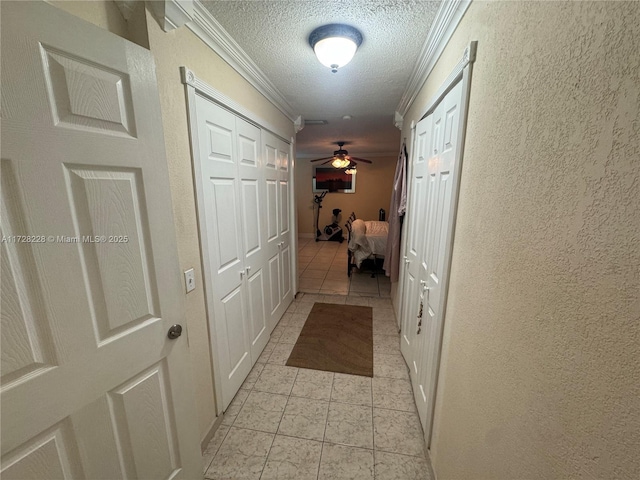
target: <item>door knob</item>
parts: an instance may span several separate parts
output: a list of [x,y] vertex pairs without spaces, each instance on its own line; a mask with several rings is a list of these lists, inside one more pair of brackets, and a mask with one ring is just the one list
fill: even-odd
[[182,326],[178,324],[173,324],[170,328],[167,335],[169,339],[176,339],[181,336],[182,332]]

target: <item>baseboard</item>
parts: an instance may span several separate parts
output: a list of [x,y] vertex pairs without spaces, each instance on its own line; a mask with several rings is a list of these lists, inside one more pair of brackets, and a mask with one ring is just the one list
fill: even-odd
[[314,234],[312,233],[298,233],[298,237],[301,238],[306,238],[311,239],[315,238]]
[[215,434],[215,433],[221,424],[223,419],[223,415],[220,415],[212,422],[207,432],[201,441],[201,452],[204,453],[208,445]]
[[430,449],[426,448],[426,441],[425,443],[425,447],[424,451],[426,456],[428,460],[428,466],[430,471],[430,475],[429,478],[436,480],[437,480],[437,477],[431,461],[431,453]]

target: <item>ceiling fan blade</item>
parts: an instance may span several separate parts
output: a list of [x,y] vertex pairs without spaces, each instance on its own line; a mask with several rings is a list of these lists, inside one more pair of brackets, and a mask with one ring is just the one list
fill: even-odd
[[315,162],[331,159],[333,159],[333,156],[329,157],[327,157],[316,159],[310,160],[310,162]]
[[329,158],[329,159],[322,163],[321,165],[324,165],[329,163],[332,162],[333,158]]
[[373,162],[369,160],[352,156],[350,156],[351,159],[358,162],[362,162],[370,164],[374,163]]

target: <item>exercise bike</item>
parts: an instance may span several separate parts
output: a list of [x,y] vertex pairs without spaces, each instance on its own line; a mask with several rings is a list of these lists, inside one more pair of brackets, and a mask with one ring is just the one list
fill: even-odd
[[333,209],[333,223],[324,227],[324,232],[321,232],[319,228],[319,214],[322,207],[322,202],[325,196],[329,192],[325,191],[318,195],[314,195],[314,206],[316,210],[315,221],[314,225],[316,232],[316,236],[315,241],[337,241],[341,243],[344,241],[343,232],[342,228],[338,225],[338,217],[341,212],[341,209]]

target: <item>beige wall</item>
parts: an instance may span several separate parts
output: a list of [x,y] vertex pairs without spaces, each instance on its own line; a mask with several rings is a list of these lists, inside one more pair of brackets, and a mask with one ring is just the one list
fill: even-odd
[[95,1],[48,0],[49,3],[78,17],[124,38],[129,38],[128,25],[114,2],[101,0]]
[[437,479],[640,478],[640,3],[596,2],[476,2],[472,4],[404,124],[408,126],[451,71],[470,40],[478,40],[478,54],[474,69],[444,340],[431,452]]
[[187,295],[187,313],[193,370],[196,382],[198,410],[202,436],[206,433],[215,417],[208,330],[204,300],[203,281],[200,263],[200,248],[198,236],[191,156],[188,132],[185,90],[180,81],[179,66],[188,66],[201,79],[277,128],[294,135],[293,124],[227,64],[189,30],[185,27],[166,33],[159,26],[148,10],[147,21],[150,47],[156,62],[168,161],[181,268],[185,270],[194,266],[196,273],[196,281],[199,288]]
[[[320,214],[319,228],[332,223],[332,210],[339,207],[342,211],[342,217],[341,226],[345,223],[350,213],[355,212],[357,217],[366,220],[378,220],[379,209],[383,208],[387,213],[387,219],[397,159],[396,157],[377,157],[372,159],[372,164],[358,164],[356,179],[356,190],[355,194],[329,193],[325,196]],[[296,195],[298,226],[298,234],[313,234],[314,215],[312,185],[313,166],[308,159],[297,160],[295,177],[296,183]]]
[[[209,330],[206,316],[198,234],[184,85],[180,81],[179,66],[186,66],[193,70],[198,77],[272,125],[291,136],[295,133],[291,122],[186,27],[165,34],[149,11],[141,4],[135,15],[126,23],[111,0],[88,2],[53,2],[53,4],[118,35],[149,46],[155,59],[173,206],[181,270],[195,268],[197,289],[186,295],[186,308],[187,328],[192,370],[196,391],[196,402],[201,438],[207,434],[216,418],[211,357],[209,346]],[[140,32],[144,32],[146,38],[141,38]]]

